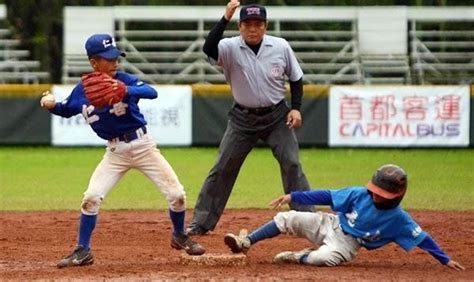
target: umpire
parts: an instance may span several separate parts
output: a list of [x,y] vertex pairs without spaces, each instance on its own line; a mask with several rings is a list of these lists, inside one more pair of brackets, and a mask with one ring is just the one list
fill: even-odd
[[[225,132],[220,144],[218,158],[203,185],[196,204],[192,221],[187,229],[188,235],[202,235],[214,229],[225,207],[242,164],[249,153],[260,139],[270,146],[275,157],[279,163],[285,193],[309,190],[309,184],[303,172],[298,155],[298,144],[294,130],[302,125],[300,109],[303,92],[302,71],[288,42],[281,38],[265,35],[268,25],[265,7],[254,4],[242,7],[240,11],[240,20],[238,24],[240,36],[222,39],[223,32],[240,4],[237,0],[232,0],[227,4],[225,14],[209,33],[203,48],[211,63],[222,67],[227,81],[230,85],[235,103],[229,113],[230,118]],[[285,102],[285,75],[289,78],[291,95],[291,110]],[[290,204],[291,209],[303,211],[312,211],[313,207]]]

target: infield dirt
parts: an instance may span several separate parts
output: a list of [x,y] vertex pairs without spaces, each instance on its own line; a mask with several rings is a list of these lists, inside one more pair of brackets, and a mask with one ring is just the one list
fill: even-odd
[[[79,212],[0,212],[0,280],[7,280],[71,280],[217,280],[323,280],[328,281],[357,280],[386,281],[393,280],[442,281],[474,281],[474,211],[460,212],[415,211],[410,213],[414,218],[441,246],[452,258],[465,266],[467,271],[458,272],[441,265],[433,258],[418,248],[408,253],[393,244],[374,251],[361,250],[357,258],[348,264],[333,268],[296,265],[276,265],[272,263],[273,255],[285,250],[297,250],[312,246],[307,240],[284,235],[257,243],[248,253],[248,264],[243,266],[215,266],[183,265],[179,263],[182,252],[173,249],[169,246],[171,229],[170,222],[166,211],[110,211],[102,210],[98,222],[92,241],[95,262],[92,266],[57,269],[55,264],[72,250],[75,244]],[[242,227],[252,230],[273,217],[277,211],[269,210],[226,210],[217,228],[210,235],[193,237],[206,247],[209,253],[231,254],[223,242],[223,236],[229,232],[237,233]],[[190,220],[192,211],[188,211],[187,222]]]

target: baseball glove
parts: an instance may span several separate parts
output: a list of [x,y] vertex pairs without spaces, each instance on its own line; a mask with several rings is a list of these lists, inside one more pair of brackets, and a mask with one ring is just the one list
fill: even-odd
[[84,74],[81,78],[84,89],[85,95],[89,101],[95,108],[99,108],[106,107],[112,105],[121,101],[125,95],[127,90],[125,84],[118,80],[113,79],[108,75],[104,73],[100,72],[91,72],[93,73]]

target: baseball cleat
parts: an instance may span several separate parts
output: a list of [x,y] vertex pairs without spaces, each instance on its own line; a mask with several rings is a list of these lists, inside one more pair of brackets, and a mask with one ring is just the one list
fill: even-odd
[[230,248],[233,253],[239,253],[243,252],[245,254],[247,253],[251,245],[250,239],[248,237],[248,233],[246,229],[242,229],[239,234],[238,236],[230,233],[225,235],[224,240],[225,244]]
[[77,246],[72,253],[61,260],[57,265],[58,268],[61,268],[75,266],[82,266],[89,265],[93,264],[94,260],[94,258],[91,250],[90,249],[88,250],[81,246]]
[[302,262],[300,261],[303,256],[307,255],[311,252],[315,250],[314,249],[308,248],[297,252],[287,251],[279,253],[273,258],[273,262],[276,263],[292,263],[299,264]]
[[276,263],[294,263],[299,264],[299,259],[296,255],[295,252],[287,251],[279,253],[273,258],[273,262]]
[[204,254],[206,250],[203,246],[196,242],[190,239],[187,235],[183,234],[182,235],[174,236],[173,234],[171,241],[171,247],[180,250],[182,249],[185,250],[187,254],[192,255],[196,255],[196,256]]

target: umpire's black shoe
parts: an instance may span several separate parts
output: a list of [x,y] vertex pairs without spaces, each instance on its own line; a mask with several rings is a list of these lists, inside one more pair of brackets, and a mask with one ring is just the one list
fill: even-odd
[[190,255],[201,255],[205,253],[206,251],[204,247],[198,243],[190,239],[187,235],[183,234],[182,235],[174,236],[173,234],[171,241],[171,247],[172,247],[179,250],[183,249]]
[[77,246],[72,253],[61,260],[57,265],[58,268],[61,268],[75,266],[82,266],[89,265],[93,264],[94,260],[94,258],[91,250],[88,250],[81,246]]
[[209,230],[207,230],[198,226],[191,226],[186,229],[186,234],[189,236],[205,235],[209,233]]

